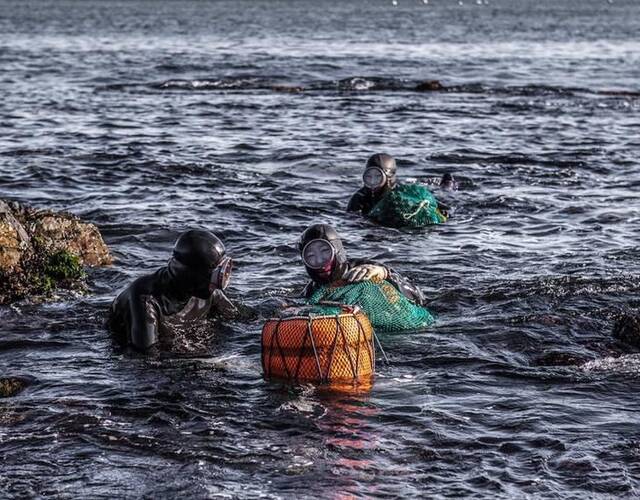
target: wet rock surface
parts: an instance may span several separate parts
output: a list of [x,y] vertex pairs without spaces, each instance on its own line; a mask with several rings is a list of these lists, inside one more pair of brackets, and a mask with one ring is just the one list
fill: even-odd
[[640,314],[636,313],[628,313],[621,316],[615,323],[613,329],[613,337],[622,342],[636,348],[640,348]]
[[0,304],[7,304],[23,298],[35,295],[47,295],[57,288],[76,290],[83,290],[85,286],[83,266],[101,266],[110,264],[112,260],[109,250],[96,226],[90,223],[84,222],[72,214],[40,210],[19,203],[0,200]]
[[574,366],[582,364],[589,360],[585,358],[585,357],[571,353],[558,351],[551,351],[545,353],[534,359],[533,366],[549,367],[562,366]]
[[14,377],[0,377],[0,398],[12,397],[16,395],[22,391],[27,385],[26,380],[20,378]]
[[444,86],[440,81],[436,80],[427,80],[429,81],[424,81],[417,84],[414,91],[423,92],[439,91],[446,90]]
[[12,272],[18,269],[23,254],[29,248],[30,242],[28,235],[20,223],[16,218],[10,205],[0,199],[0,271],[8,272]]

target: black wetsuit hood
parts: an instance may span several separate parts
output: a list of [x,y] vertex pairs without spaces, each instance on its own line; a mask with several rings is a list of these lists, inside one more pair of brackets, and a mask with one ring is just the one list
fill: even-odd
[[209,231],[201,230],[190,230],[181,234],[175,244],[172,257],[167,264],[167,269],[170,285],[174,293],[193,296],[206,300],[211,294],[209,288],[212,272],[222,260],[226,252],[222,241]]
[[332,282],[341,278],[348,269],[348,264],[346,252],[342,244],[340,237],[334,228],[327,224],[314,224],[306,229],[302,234],[298,246],[298,248],[301,254],[306,245],[311,241],[317,239],[321,239],[330,243],[333,247],[335,251],[335,264],[328,279],[318,275],[317,271],[305,266],[309,275],[314,282],[323,283]]

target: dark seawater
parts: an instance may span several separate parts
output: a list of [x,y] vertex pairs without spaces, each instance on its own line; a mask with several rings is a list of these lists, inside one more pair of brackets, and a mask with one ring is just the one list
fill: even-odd
[[[611,339],[612,324],[621,310],[640,306],[640,159],[640,3],[635,0],[568,0],[412,1],[210,1],[0,1],[0,196],[54,209],[66,209],[98,224],[118,260],[112,268],[90,271],[91,294],[44,304],[23,303],[0,309],[0,375],[27,377],[30,386],[15,398],[0,400],[0,497],[115,498],[293,497],[297,498],[386,497],[586,498],[640,495],[640,355]],[[318,221],[336,224],[352,257],[376,257],[407,273],[425,289],[439,321],[430,331],[382,337],[391,364],[382,364],[370,395],[330,395],[308,387],[288,391],[261,379],[259,334],[271,300],[298,292],[306,278],[293,243],[307,224]],[[209,228],[221,235],[238,263],[230,294],[254,311],[246,320],[205,329],[176,353],[150,358],[125,356],[116,350],[102,324],[110,300],[128,281],[165,263],[176,235],[189,226]],[[459,192],[435,192],[456,211],[447,225],[417,232],[382,229],[343,213],[369,154],[381,151],[398,156],[401,179],[428,181],[450,171],[463,179]],[[414,90],[424,80],[440,80],[445,89],[433,93]]]

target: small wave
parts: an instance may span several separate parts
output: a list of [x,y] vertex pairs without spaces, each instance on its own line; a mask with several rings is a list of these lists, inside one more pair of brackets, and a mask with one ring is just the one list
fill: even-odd
[[640,377],[640,354],[631,354],[618,357],[608,357],[601,359],[586,362],[581,368],[584,371],[588,373],[600,373],[605,372],[636,377]]
[[[531,155],[518,152],[496,153],[492,153],[474,149],[460,149],[445,153],[436,153],[429,156],[430,160],[448,164],[475,164],[480,162],[484,163],[510,166],[523,165],[529,165],[537,168],[544,167],[549,167],[554,173],[554,175],[563,175],[561,170],[583,168],[587,166],[586,162],[576,158],[576,154],[575,150],[570,156],[560,152]],[[540,175],[534,171],[530,171],[528,175]],[[588,151],[584,151],[585,156],[591,153]]]
[[448,85],[437,79],[421,80],[402,79],[390,77],[364,76],[353,76],[336,80],[316,80],[303,83],[292,83],[297,79],[279,75],[238,75],[213,78],[206,77],[194,79],[171,79],[159,82],[146,82],[114,83],[96,87],[97,91],[173,90],[186,91],[221,91],[232,90],[239,91],[262,90],[291,93],[308,92],[404,92],[431,93],[435,92],[452,93],[492,94],[528,97],[547,97],[552,96],[563,98],[578,96],[600,96],[627,98],[640,98],[640,90],[618,89],[592,89],[580,87],[569,87],[538,84],[530,84],[518,86],[490,86],[480,82],[472,82]]
[[245,90],[265,88],[266,83],[264,80],[257,78],[224,78],[220,79],[206,79],[186,80],[176,79],[168,80],[158,84],[152,85],[160,89],[167,90],[210,90],[241,89]]
[[[640,284],[640,277],[631,275],[619,275],[610,277],[572,276],[558,276],[532,279],[527,281],[523,280],[513,281],[508,280],[494,283],[485,293],[485,300],[502,300],[517,297],[537,295],[556,298],[565,298],[571,296],[587,296],[598,293],[603,294],[619,294],[637,291]],[[611,310],[609,314],[614,315],[615,311]]]
[[11,350],[21,350],[32,351],[36,349],[41,349],[56,350],[71,346],[70,343],[58,341],[45,341],[23,340],[8,340],[6,341],[0,341],[0,352],[5,352]]
[[161,71],[169,72],[180,73],[188,71],[205,71],[209,69],[206,65],[198,64],[179,64],[171,62],[167,62],[159,64],[155,67],[156,70]]
[[58,148],[16,148],[7,150],[3,151],[0,151],[0,155],[5,156],[11,157],[34,156],[53,156],[61,154],[62,150]]

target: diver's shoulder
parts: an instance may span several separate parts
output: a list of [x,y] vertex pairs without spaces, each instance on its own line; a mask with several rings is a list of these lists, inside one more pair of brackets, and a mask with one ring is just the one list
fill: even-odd
[[356,211],[360,210],[364,204],[366,198],[366,194],[365,189],[367,188],[362,187],[354,193],[352,195],[349,202],[347,209],[349,211]]
[[352,197],[362,198],[366,198],[369,195],[370,191],[367,187],[363,186],[362,186],[354,193]]
[[128,285],[121,293],[121,295],[125,294],[132,298],[133,297],[145,295],[153,295],[157,290],[160,279],[158,275],[159,270],[154,272],[143,275],[137,278]]

